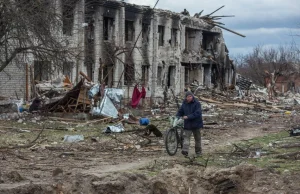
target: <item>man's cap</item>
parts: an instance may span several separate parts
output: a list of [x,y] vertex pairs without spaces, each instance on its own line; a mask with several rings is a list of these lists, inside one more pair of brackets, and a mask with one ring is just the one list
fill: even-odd
[[191,91],[187,91],[185,95],[186,97],[190,95],[193,96],[194,96],[192,92]]

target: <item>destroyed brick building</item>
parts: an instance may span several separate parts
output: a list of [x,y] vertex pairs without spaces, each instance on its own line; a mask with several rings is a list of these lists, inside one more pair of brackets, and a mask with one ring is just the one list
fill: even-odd
[[[141,6],[113,0],[70,0],[66,1],[56,0],[54,4],[62,16],[69,15],[62,20],[62,28],[59,34],[68,40],[69,47],[76,49],[78,55],[63,64],[63,68],[50,74],[49,69],[53,69],[54,63],[50,61],[42,61],[32,55],[24,60],[25,67],[19,64],[13,63],[5,69],[5,72],[0,72],[0,78],[1,96],[14,96],[25,97],[29,95],[32,78],[36,80],[50,80],[55,78],[59,75],[67,75],[73,84],[78,83],[80,70],[84,73],[94,82],[104,82],[110,87],[116,87],[125,89],[125,97],[130,99],[135,85],[146,86],[146,97],[155,100],[164,96],[164,91],[169,93],[172,88],[176,94],[184,91],[185,86],[193,82],[210,87],[225,87],[235,83],[235,68],[233,62],[229,58],[227,48],[220,28],[212,25],[203,19],[172,12],[167,10],[156,9],[146,6]],[[27,70],[31,67],[32,71]]]

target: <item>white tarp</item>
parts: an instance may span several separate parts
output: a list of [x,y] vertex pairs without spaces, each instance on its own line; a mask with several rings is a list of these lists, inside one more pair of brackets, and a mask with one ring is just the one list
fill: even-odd
[[124,91],[123,89],[109,88],[108,88],[104,90],[104,96],[99,106],[100,107],[93,107],[91,113],[94,115],[102,115],[115,118],[118,118],[118,111],[116,107],[114,106],[121,102],[122,99],[124,95]]
[[93,115],[102,115],[115,118],[118,118],[118,112],[116,108],[108,96],[105,95],[101,102],[99,107],[93,107],[92,112]]
[[107,88],[104,90],[106,95],[111,99],[113,103],[120,103],[123,97],[125,92],[124,89],[111,88]]

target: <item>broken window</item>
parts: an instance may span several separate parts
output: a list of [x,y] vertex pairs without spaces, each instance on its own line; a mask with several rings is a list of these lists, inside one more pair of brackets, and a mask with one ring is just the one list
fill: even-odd
[[215,41],[217,40],[218,34],[218,33],[203,32],[202,47],[202,49],[209,51],[213,50],[211,49],[216,49],[216,45]]
[[158,28],[159,38],[159,46],[163,46],[164,44],[164,26],[160,26],[159,24]]
[[112,40],[114,28],[114,20],[113,18],[105,17],[104,16],[103,26],[104,40]]
[[72,34],[73,27],[74,21],[74,5],[68,1],[66,2],[64,2],[62,6],[62,13],[63,29],[63,34],[66,35],[71,36]]
[[175,86],[175,75],[176,71],[174,70],[176,70],[175,66],[169,66],[168,73],[168,84],[167,82],[168,86],[168,87]]
[[64,62],[63,65],[62,71],[63,75],[68,76],[72,81],[72,71],[74,64],[73,62]]
[[173,47],[177,46],[177,29],[173,28],[171,30],[171,46]]
[[34,61],[34,80],[42,81],[43,80],[50,80],[51,70],[51,62],[49,61]]
[[126,20],[125,23],[125,41],[133,41],[134,37],[134,23],[135,22]]
[[144,23],[143,22],[142,29],[142,42],[145,43],[149,42],[149,25]]
[[148,82],[149,76],[149,66],[147,65],[143,65],[142,68],[142,83],[145,84]]
[[135,78],[135,69],[134,64],[125,64],[124,71],[125,75],[124,73],[124,85],[130,85],[134,82]]
[[162,85],[162,67],[160,66],[158,66],[157,73],[157,85],[160,86]]

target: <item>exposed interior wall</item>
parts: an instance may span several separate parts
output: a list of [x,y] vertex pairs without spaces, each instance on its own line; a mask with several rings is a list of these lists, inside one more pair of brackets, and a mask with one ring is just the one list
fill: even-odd
[[193,51],[197,53],[200,53],[202,44],[202,32],[199,30],[198,29],[186,28],[185,33],[185,49],[190,50],[188,51]]

